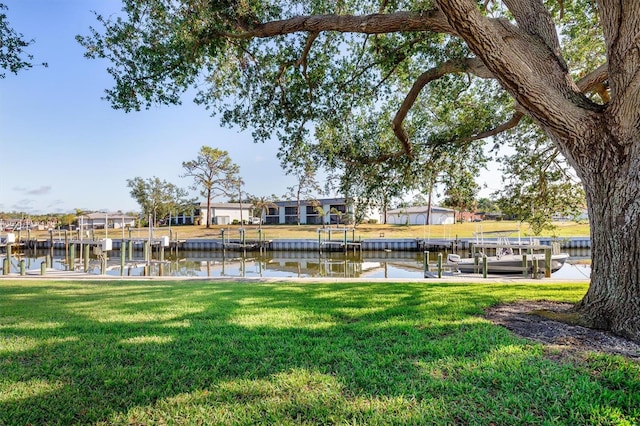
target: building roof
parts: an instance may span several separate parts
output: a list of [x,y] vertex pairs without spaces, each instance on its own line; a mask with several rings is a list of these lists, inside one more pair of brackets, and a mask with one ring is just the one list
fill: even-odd
[[83,215],[79,215],[78,218],[82,217],[91,220],[95,220],[104,219],[107,217],[113,220],[118,219],[137,219],[137,217],[128,215],[123,213],[115,212],[93,212],[95,213],[90,213]]
[[[210,205],[211,208],[217,208],[236,209],[240,209],[241,204],[239,203],[218,203],[212,202]],[[253,207],[251,203],[242,203],[242,210],[254,208]],[[207,205],[207,201],[204,201],[200,203],[200,207],[206,209]]]
[[[422,213],[426,214],[428,210],[428,206],[410,206],[412,207],[401,208],[389,210],[387,211],[387,215],[392,214],[415,214]],[[448,213],[455,213],[455,210],[447,208],[436,206],[431,206],[431,212]]]
[[[346,204],[347,202],[346,198],[319,198],[321,199],[299,200],[302,206],[310,205],[317,202],[321,205],[332,204]],[[280,207],[297,205],[297,200],[287,200],[283,201],[275,201],[274,204]]]

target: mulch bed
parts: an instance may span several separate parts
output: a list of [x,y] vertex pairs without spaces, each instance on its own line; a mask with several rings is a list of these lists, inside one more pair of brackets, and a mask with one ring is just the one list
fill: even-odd
[[542,343],[551,349],[555,349],[565,356],[577,355],[581,356],[589,352],[596,352],[621,355],[636,361],[640,361],[640,344],[630,340],[602,331],[552,320],[532,313],[536,311],[544,310],[554,312],[561,312],[569,310],[573,305],[568,303],[562,303],[543,301],[522,301],[513,303],[495,306],[486,311],[485,318],[497,325],[501,325],[521,337]]

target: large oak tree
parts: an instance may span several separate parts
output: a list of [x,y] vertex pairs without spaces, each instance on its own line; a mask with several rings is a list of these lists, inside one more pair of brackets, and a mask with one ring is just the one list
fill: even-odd
[[393,167],[405,163],[430,161],[424,153],[435,147],[459,150],[461,155],[477,141],[517,127],[524,117],[536,123],[560,150],[584,185],[591,225],[593,271],[590,288],[576,308],[591,325],[640,340],[640,101],[640,2],[628,0],[512,0],[494,1],[454,0],[304,1],[270,2],[255,0],[126,0],[122,17],[97,18],[105,26],[80,39],[90,57],[109,58],[115,85],[106,94],[115,107],[132,110],[158,103],[179,103],[181,94],[192,85],[200,90],[196,100],[221,113],[223,121],[252,129],[256,141],[278,136],[286,152],[305,142],[321,149],[324,137],[316,132],[331,125],[338,129],[356,117],[371,115],[388,119],[397,141],[383,140],[363,152],[346,139],[333,138],[338,145],[330,154],[350,159],[350,166],[386,160]]

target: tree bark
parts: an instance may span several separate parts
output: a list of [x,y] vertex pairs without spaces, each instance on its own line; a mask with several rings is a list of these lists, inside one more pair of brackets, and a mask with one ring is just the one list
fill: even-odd
[[617,154],[593,156],[593,160],[579,165],[586,192],[590,222],[592,250],[592,265],[591,284],[586,295],[576,308],[592,327],[608,330],[640,342],[640,270],[638,263],[640,256],[640,173],[639,160],[640,139],[636,138],[632,144],[627,143],[621,144],[609,130],[605,135],[599,136],[601,149]]
[[207,203],[206,222],[206,228],[209,229],[212,221],[210,216],[211,214],[211,207],[210,209],[211,203],[211,199],[212,195],[210,189],[207,189]]
[[580,89],[571,79],[558,49],[557,37],[541,0],[507,0],[506,3],[516,19],[518,26],[499,20],[488,19],[480,13],[475,2],[470,0],[437,0],[438,5],[456,31],[485,64],[526,113],[536,121],[554,141],[581,178],[585,188],[591,228],[592,256],[592,271],[591,284],[586,295],[576,307],[588,324],[640,341],[640,112],[637,99],[640,88],[640,52],[637,48],[637,35],[640,31],[640,3],[600,0],[601,18],[609,55],[608,71],[611,88],[611,102],[605,107],[592,103],[580,93]]

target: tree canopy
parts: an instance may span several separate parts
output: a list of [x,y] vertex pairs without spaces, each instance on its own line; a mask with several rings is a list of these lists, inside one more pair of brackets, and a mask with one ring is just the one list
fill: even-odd
[[193,183],[190,188],[199,191],[202,196],[207,200],[207,220],[206,227],[209,228],[211,223],[211,202],[213,197],[220,195],[225,195],[229,196],[235,193],[241,185],[242,182],[239,176],[239,166],[233,162],[226,151],[203,145],[197,155],[196,159],[183,162],[182,166],[185,171],[183,177],[189,177],[193,179]]
[[132,179],[127,179],[127,185],[130,189],[131,196],[137,201],[140,206],[145,219],[150,218],[150,225],[156,226],[159,220],[164,218],[172,213],[175,214],[184,212],[195,201],[187,199],[188,193],[187,191],[157,177],[144,179],[140,177],[136,177]]
[[[26,48],[33,43],[33,40],[27,40],[22,33],[16,32],[10,24],[6,12],[8,9],[5,4],[0,3],[0,69],[9,71],[16,74],[21,70],[32,68],[33,55],[26,53]],[[5,78],[6,74],[0,71],[0,78]],[[47,66],[46,62],[41,65]]]
[[[339,158],[350,172],[361,166],[384,162],[387,169],[410,170],[417,164],[424,168],[444,152],[456,158],[471,159],[484,139],[508,131],[517,132],[525,116],[538,126],[566,159],[584,185],[592,232],[593,274],[589,291],[577,307],[587,323],[640,339],[640,171],[640,72],[640,2],[611,0],[511,0],[479,2],[472,0],[291,1],[274,3],[256,0],[219,1],[125,0],[122,17],[96,17],[103,27],[78,38],[90,58],[108,58],[115,86],[107,91],[107,98],[115,107],[130,111],[161,103],[179,103],[186,88],[197,88],[196,101],[221,114],[223,122],[251,129],[256,141],[279,138],[283,152],[323,153],[318,158]],[[387,123],[395,138],[377,130],[375,123]],[[335,134],[327,150],[322,132]]]

